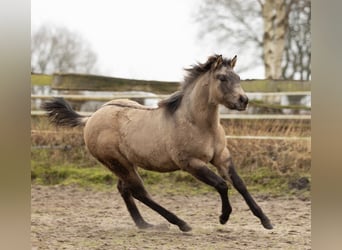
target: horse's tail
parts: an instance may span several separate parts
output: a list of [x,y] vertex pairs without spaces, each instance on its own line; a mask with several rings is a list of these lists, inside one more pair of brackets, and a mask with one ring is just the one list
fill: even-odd
[[50,101],[46,102],[43,103],[41,107],[46,111],[50,122],[58,126],[70,127],[83,126],[85,125],[89,117],[87,116],[83,116],[75,112],[72,108],[69,103],[64,100],[63,98],[57,97]]

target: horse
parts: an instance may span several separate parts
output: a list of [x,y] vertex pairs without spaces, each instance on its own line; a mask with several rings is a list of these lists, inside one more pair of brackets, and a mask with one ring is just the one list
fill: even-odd
[[[153,227],[153,225],[145,221],[136,206],[135,199],[141,202],[159,214],[172,224],[178,226],[180,230],[186,232],[192,229],[186,222],[156,202],[144,187],[143,182],[137,171],[139,167],[147,170],[160,172],[185,171],[206,184],[214,188],[220,195],[222,207],[219,222],[224,225],[228,220],[232,210],[228,197],[228,188],[227,181],[231,183],[243,197],[254,215],[259,218],[264,228],[269,229],[273,228],[269,219],[251,196],[244,183],[237,173],[230,153],[227,147],[224,129],[220,123],[219,112],[219,104],[233,110],[243,111],[247,108],[248,99],[240,84],[240,77],[234,72],[237,56],[230,59],[214,54],[203,63],[197,63],[186,69],[186,74],[179,90],[159,102],[157,107],[148,107],[127,99],[113,100],[106,103],[89,116],[83,116],[73,110],[70,105],[60,96],[44,103],[42,107],[46,112],[50,122],[58,126],[70,127],[83,126],[84,140],[89,153],[118,177],[117,188],[123,199],[128,211],[138,229]],[[209,163],[216,168],[216,172],[207,167]]]

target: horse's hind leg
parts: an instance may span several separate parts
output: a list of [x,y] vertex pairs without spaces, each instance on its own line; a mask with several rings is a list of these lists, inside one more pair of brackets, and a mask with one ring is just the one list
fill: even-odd
[[130,191],[133,197],[140,201],[158,213],[171,223],[177,225],[180,229],[182,231],[190,231],[191,227],[184,221],[179,218],[174,214],[167,210],[163,207],[161,206],[153,200],[145,189],[143,185],[142,181],[139,175],[134,171],[134,173],[130,173],[130,177],[129,178],[125,180],[125,186],[127,183],[127,187]]
[[260,219],[263,226],[267,229],[272,229],[273,227],[270,221],[267,216],[263,213],[262,209],[256,203],[253,198],[248,191],[244,183],[237,173],[234,166],[232,161],[230,157],[228,169],[228,173],[232,182],[233,185],[243,197],[251,210],[255,216],[256,216]]
[[120,178],[118,181],[117,187],[124,201],[129,212],[137,227],[143,229],[154,226],[145,221],[142,217],[135,203],[130,190],[124,186],[126,185],[124,183]]

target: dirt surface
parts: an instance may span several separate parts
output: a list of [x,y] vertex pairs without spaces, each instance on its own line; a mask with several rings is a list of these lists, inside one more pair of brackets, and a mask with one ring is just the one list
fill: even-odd
[[41,186],[33,185],[31,196],[31,235],[32,249],[164,249],[285,249],[311,249],[311,202],[300,200],[296,198],[268,198],[256,197],[257,202],[261,206],[274,225],[274,230],[265,230],[257,219],[250,211],[240,195],[234,195],[230,197],[233,211],[227,224],[219,225],[220,200],[216,193],[192,196],[188,195],[152,194],[155,200],[187,222],[194,229],[188,233],[181,232],[177,226],[170,225],[160,216],[140,203],[137,204],[142,214],[147,221],[158,226],[149,230],[140,230],[136,228],[119,194],[115,191],[110,192],[87,190],[71,186]]

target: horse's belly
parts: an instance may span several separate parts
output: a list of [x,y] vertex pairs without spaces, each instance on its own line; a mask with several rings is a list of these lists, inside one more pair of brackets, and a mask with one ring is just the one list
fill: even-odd
[[140,167],[147,170],[162,172],[169,172],[179,170],[179,168],[171,159],[165,150],[162,150],[162,146],[161,148],[156,148],[151,150],[145,149],[140,148],[140,150],[134,150],[132,147],[129,156],[129,157],[137,167]]
[[170,172],[175,171],[181,169],[176,165],[174,164],[169,162],[163,163],[156,165],[155,165],[151,162],[147,164],[143,163],[138,163],[137,166],[147,170],[159,172]]

